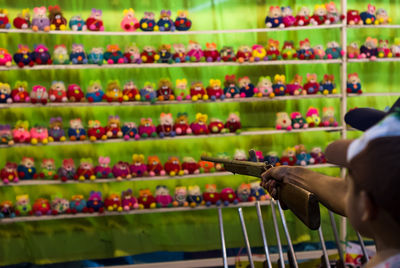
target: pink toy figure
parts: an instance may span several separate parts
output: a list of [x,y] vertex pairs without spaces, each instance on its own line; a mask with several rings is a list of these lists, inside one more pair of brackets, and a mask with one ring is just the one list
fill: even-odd
[[110,166],[109,168],[110,159],[111,158],[107,157],[100,156],[98,160],[99,164],[99,165],[95,167],[94,171],[97,178],[109,178],[113,177],[113,175]]
[[46,104],[48,100],[48,94],[46,88],[40,85],[36,85],[35,87],[34,85],[30,94],[30,98],[32,103],[34,104],[39,103]]
[[46,144],[48,143],[48,129],[42,126],[37,126],[32,128],[31,128],[30,132],[31,138],[31,143],[35,145],[36,144],[39,142]]
[[124,17],[121,22],[121,28],[126,31],[135,31],[140,27],[139,22],[136,18],[135,15],[134,10],[131,8],[127,9],[126,8],[123,12]]
[[334,2],[332,2],[325,4],[325,5],[327,12],[327,17],[330,21],[331,24],[338,23],[342,20],[344,19],[344,15],[340,14],[339,13]]
[[305,95],[308,93],[304,90],[303,89],[302,83],[303,77],[297,74],[296,74],[291,82],[292,83],[287,84],[286,90],[288,94],[293,95],[298,95],[303,94],[301,95]]
[[288,7],[281,7],[282,12],[283,20],[282,20],[285,26],[286,27],[290,27],[294,25],[296,20],[294,16],[293,17],[293,12],[291,8],[292,7],[286,6]]
[[188,51],[187,56],[191,57],[190,58],[190,61],[195,62],[200,62],[204,57],[204,53],[202,49],[200,44],[194,41],[189,41]]
[[221,60],[220,55],[217,49],[217,47],[215,43],[206,43],[206,50],[204,51],[204,55],[206,59],[207,62],[216,62]]
[[141,118],[140,124],[138,130],[139,135],[142,137],[152,137],[156,135],[156,128],[153,123],[151,118]]
[[1,66],[5,66],[10,67],[12,64],[12,58],[10,54],[7,49],[3,48],[0,48],[0,64]]
[[93,31],[104,31],[104,28],[102,18],[102,10],[93,8],[89,17],[86,21],[86,23],[88,30]]
[[156,193],[156,202],[159,207],[167,207],[172,206],[172,201],[173,201],[172,197],[169,193],[169,189],[165,186],[164,185],[160,185],[156,187],[155,195]]
[[147,170],[147,166],[144,161],[144,155],[140,154],[134,154],[132,157],[133,162],[129,167],[131,174],[134,177],[138,177],[147,176],[148,174]]
[[319,111],[317,108],[311,107],[310,107],[307,112],[306,115],[306,122],[307,122],[309,127],[317,127],[321,125],[321,119],[319,115]]
[[127,179],[131,178],[130,170],[129,167],[129,163],[120,161],[114,165],[112,169],[112,172],[114,176],[117,180],[121,180],[125,178]]
[[29,130],[29,123],[28,121],[24,121],[18,120],[15,126],[15,127],[12,132],[14,142],[19,143],[25,143],[30,142],[31,136]]
[[123,210],[128,211],[132,209],[138,209],[139,207],[137,200],[133,195],[132,190],[130,189],[127,190],[122,192],[121,197],[121,203]]

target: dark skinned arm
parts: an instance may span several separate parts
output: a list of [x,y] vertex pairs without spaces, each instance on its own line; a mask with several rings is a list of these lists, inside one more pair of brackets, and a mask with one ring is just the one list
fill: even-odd
[[277,192],[277,182],[290,183],[303,188],[315,194],[323,205],[332,211],[343,216],[346,216],[345,209],[345,199],[347,188],[347,182],[345,179],[329,176],[301,167],[279,166],[270,169],[262,174],[262,179],[261,186],[264,187],[275,199]]

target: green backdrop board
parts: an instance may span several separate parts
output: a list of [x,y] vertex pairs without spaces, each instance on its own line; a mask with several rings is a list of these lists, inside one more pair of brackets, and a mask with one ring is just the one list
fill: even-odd
[[[159,251],[197,251],[219,249],[220,245],[216,210],[162,213],[63,220],[42,221],[0,225],[0,265],[30,262],[39,264],[85,259],[105,258]],[[32,156],[39,162],[43,157],[54,158],[58,167],[64,158],[94,158],[103,155],[111,156],[111,165],[120,160],[131,161],[132,153],[157,154],[164,163],[171,154],[181,158],[187,155],[198,156],[203,152],[233,154],[236,148],[245,149],[254,148],[267,152],[273,150],[281,153],[287,147],[302,143],[309,148],[316,146],[324,147],[330,142],[340,137],[339,132],[312,132],[277,135],[240,136],[173,140],[149,140],[145,141],[98,144],[0,148],[0,167],[8,161],[19,162],[23,156]],[[99,119],[104,125],[109,115],[119,115],[122,121],[128,120],[138,122],[141,117],[150,117],[157,122],[161,112],[188,112],[191,122],[198,111],[225,120],[229,113],[235,111],[240,112],[243,128],[248,130],[274,128],[276,113],[280,111],[292,112],[298,110],[304,114],[311,105],[321,109],[325,106],[334,106],[339,120],[340,99],[325,99],[274,101],[246,103],[181,104],[177,105],[86,107],[73,108],[63,107],[18,108],[0,109],[0,122],[14,125],[17,120],[29,120],[32,125],[37,123],[48,124],[50,117],[61,116],[67,129],[69,119],[80,117],[86,126],[88,119]],[[314,1],[211,0],[143,1],[57,1],[67,18],[80,13],[85,19],[94,6],[102,9],[106,31],[118,31],[123,9],[131,7],[135,9],[137,18],[141,18],[145,11],[154,11],[157,17],[160,9],[171,9],[174,17],[177,10],[188,9],[193,23],[192,30],[241,29],[262,28],[269,5],[314,6]],[[285,74],[289,81],[297,72],[304,77],[308,73],[317,73],[320,79],[326,73],[334,74],[339,88],[340,82],[340,65],[303,64],[283,66],[224,66],[201,68],[142,68],[66,70],[16,70],[0,72],[0,81],[9,83],[13,86],[16,80],[27,80],[30,87],[39,84],[49,87],[53,80],[61,80],[67,84],[78,83],[85,90],[91,80],[100,78],[104,88],[109,79],[117,79],[123,83],[131,79],[140,87],[147,81],[157,82],[162,77],[170,77],[172,81],[185,77],[189,81],[200,80],[207,84],[210,78],[224,79],[225,74],[234,74],[238,77],[247,75],[255,84],[261,75]],[[266,44],[269,38],[277,39],[282,43],[286,40],[292,40],[296,43],[308,37],[313,45],[325,44],[330,40],[340,40],[340,29],[323,30],[291,31],[267,33],[247,33],[200,35],[193,34],[168,36],[119,36],[61,35],[0,33],[0,45],[14,54],[18,44],[46,44],[52,52],[55,44],[65,44],[69,50],[73,43],[83,43],[87,51],[96,46],[105,47],[109,44],[119,44],[122,49],[128,44],[134,42],[141,48],[145,45],[159,46],[164,43],[188,43],[190,39],[197,41],[204,47],[206,42],[215,42],[219,48],[227,44],[236,47],[241,45]],[[137,196],[139,189],[148,187],[153,190],[159,181],[138,181],[134,182],[34,186],[0,187],[0,200],[14,199],[17,194],[29,193],[31,201],[40,196],[48,196],[56,192],[68,198],[73,194],[81,193],[87,196],[92,189],[106,193],[119,192],[131,187]],[[399,63],[349,63],[348,73],[358,72],[365,92],[398,92],[400,77],[394,74]],[[241,182],[249,182],[251,178],[240,176],[212,177],[214,176],[181,180],[174,178],[161,182],[173,190],[175,186],[198,184],[203,190],[206,183],[216,183],[219,189],[229,186],[237,187]],[[236,209],[223,209],[227,247],[244,247]],[[317,233],[308,231],[290,212],[286,214],[293,242],[318,241]],[[372,106],[382,109],[394,102],[395,97],[382,97],[376,98],[359,96],[348,99],[348,107]],[[348,40],[363,42],[368,35],[393,40],[398,31],[367,29],[363,30],[349,29]],[[54,1],[11,1],[0,0],[0,6],[8,9],[10,18],[14,18],[22,8],[55,5]],[[251,245],[262,246],[255,208],[245,208],[244,212]],[[394,19],[393,23],[399,23],[399,1],[385,0],[375,4],[387,9]],[[275,245],[270,209],[266,207],[263,214],[270,245]],[[367,7],[368,1],[350,1],[348,8]],[[329,168],[318,171],[339,177],[339,169]],[[322,210],[322,225],[328,226],[327,210]],[[331,229],[325,227],[324,232],[328,241],[333,239]],[[360,133],[351,131],[348,136],[357,137]]]

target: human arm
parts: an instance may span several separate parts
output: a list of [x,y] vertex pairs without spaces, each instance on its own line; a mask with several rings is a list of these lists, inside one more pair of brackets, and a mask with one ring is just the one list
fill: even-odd
[[302,167],[281,166],[270,169],[262,174],[262,180],[261,185],[268,190],[272,197],[277,197],[277,186],[279,182],[294,184],[307,190],[315,194],[323,205],[334,212],[344,216],[346,216],[345,211],[345,199],[347,188],[347,183],[345,179],[328,176]]

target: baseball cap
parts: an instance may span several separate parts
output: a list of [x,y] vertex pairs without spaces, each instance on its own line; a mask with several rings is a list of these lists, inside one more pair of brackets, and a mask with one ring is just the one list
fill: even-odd
[[359,130],[364,131],[368,129],[380,121],[389,114],[394,112],[398,108],[400,108],[400,98],[398,98],[391,108],[387,111],[383,111],[371,108],[358,108],[351,110],[345,114],[345,122],[352,127]]
[[388,115],[378,123],[366,131],[360,138],[352,140],[338,140],[328,145],[325,151],[327,162],[348,168],[356,186],[360,189],[367,191],[372,197],[377,205],[385,209],[400,223],[400,213],[397,212],[400,205],[400,196],[398,190],[400,186],[400,167],[399,163],[400,155],[400,109]]

